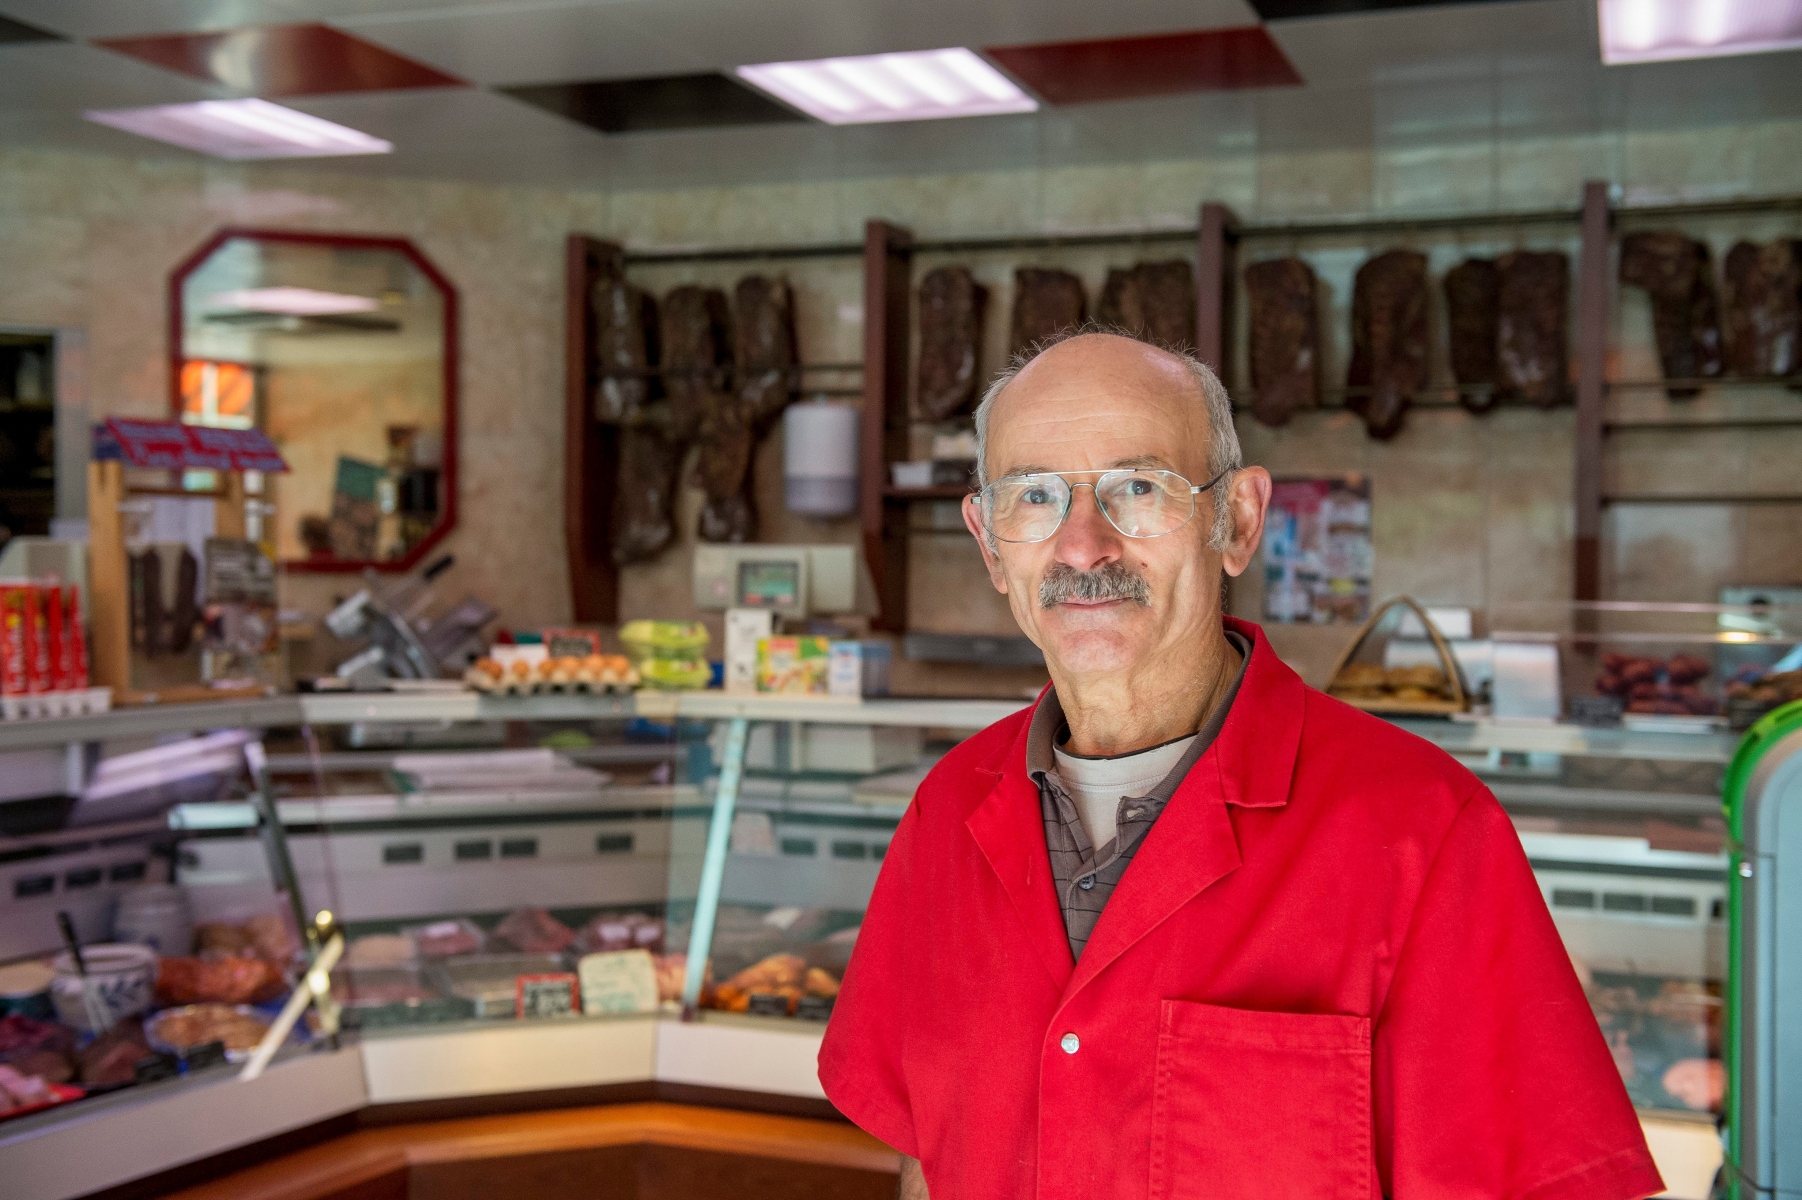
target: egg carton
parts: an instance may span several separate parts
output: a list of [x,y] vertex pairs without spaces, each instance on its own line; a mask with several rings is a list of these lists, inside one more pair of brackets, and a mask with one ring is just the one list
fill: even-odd
[[111,709],[112,689],[108,687],[87,688],[29,694],[13,694],[0,696],[0,719],[9,721],[81,716],[107,712]]

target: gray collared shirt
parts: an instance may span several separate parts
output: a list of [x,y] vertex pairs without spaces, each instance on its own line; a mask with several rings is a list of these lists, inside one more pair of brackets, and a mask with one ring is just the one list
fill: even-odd
[[1050,867],[1074,959],[1079,959],[1109,897],[1123,876],[1141,842],[1191,769],[1211,745],[1227,717],[1253,651],[1250,642],[1231,630],[1225,635],[1242,656],[1241,668],[1223,700],[1182,757],[1159,784],[1143,796],[1120,798],[1116,836],[1098,850],[1091,845],[1073,799],[1063,788],[1056,773],[1054,748],[1067,733],[1064,714],[1054,688],[1048,689],[1035,711],[1027,734],[1026,757],[1027,772],[1039,789]]

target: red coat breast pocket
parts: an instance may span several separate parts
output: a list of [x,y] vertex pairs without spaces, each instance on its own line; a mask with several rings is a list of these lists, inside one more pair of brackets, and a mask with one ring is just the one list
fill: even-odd
[[1156,1200],[1366,1200],[1373,1195],[1370,1020],[1361,1017],[1244,1010],[1166,999],[1161,1007],[1153,1107],[1150,1196]]

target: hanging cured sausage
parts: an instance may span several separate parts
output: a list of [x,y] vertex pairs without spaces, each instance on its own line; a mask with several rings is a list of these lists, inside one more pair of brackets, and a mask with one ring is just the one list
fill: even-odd
[[976,365],[987,292],[976,284],[968,268],[943,266],[926,273],[919,287],[920,351],[917,365],[918,409],[922,417],[940,421],[971,409],[976,399]]
[[733,292],[733,326],[735,334],[735,371],[737,396],[750,406],[753,424],[760,432],[768,429],[795,395],[797,362],[792,293],[787,282],[754,275],[740,280]]
[[591,290],[590,306],[595,352],[596,384],[594,394],[594,417],[602,422],[616,422],[630,418],[660,391],[652,373],[658,361],[658,318],[656,302],[649,294],[627,283],[617,254],[603,261],[602,269]]
[[1417,252],[1397,249],[1383,253],[1364,264],[1355,276],[1352,315],[1353,352],[1348,371],[1347,407],[1364,416],[1370,436],[1387,440],[1400,431],[1414,394],[1427,384],[1429,363],[1428,286],[1426,256]]
[[[1620,282],[1647,290],[1652,304],[1655,341],[1664,379],[1705,379],[1720,376],[1722,368],[1719,314],[1706,245],[1675,231],[1632,233],[1622,240],[1619,270]],[[1694,397],[1699,389],[1691,385],[1666,388],[1672,399]]]
[[1081,326],[1085,316],[1085,302],[1082,282],[1075,274],[1061,270],[1037,268],[1020,268],[1015,271],[1015,288],[1009,353],[1017,355],[1048,339]]
[[667,405],[662,403],[641,411],[639,419],[621,431],[617,493],[609,527],[613,560],[620,565],[654,559],[675,537],[675,499],[677,475],[684,446],[671,440],[656,415],[667,414]]
[[1499,315],[1500,273],[1494,261],[1486,259],[1470,259],[1447,272],[1443,284],[1447,305],[1450,367],[1459,390],[1459,403],[1476,414],[1490,410],[1495,403],[1498,374],[1497,347]]
[[1191,350],[1195,344],[1196,300],[1192,268],[1184,259],[1136,264],[1133,268],[1109,270],[1097,314],[1100,323],[1124,331],[1141,340],[1172,350]]
[[678,442],[694,438],[702,419],[703,398],[710,392],[724,390],[730,386],[730,364],[733,346],[727,302],[723,291],[688,284],[673,290],[663,300],[660,325],[664,388],[671,401],[673,424],[670,433]]
[[1244,270],[1250,321],[1249,353],[1255,416],[1263,425],[1282,426],[1296,410],[1318,406],[1319,335],[1315,275],[1307,263],[1294,257],[1253,263]]
[[1564,402],[1568,393],[1568,312],[1569,270],[1568,257],[1560,252],[1514,251],[1497,259],[1499,275],[1497,358],[1499,370],[1498,398],[1524,400],[1547,408]]
[[1740,376],[1780,376],[1802,374],[1802,241],[1781,239],[1762,246],[1742,241],[1730,250],[1724,262],[1725,300],[1725,351],[1728,370]]

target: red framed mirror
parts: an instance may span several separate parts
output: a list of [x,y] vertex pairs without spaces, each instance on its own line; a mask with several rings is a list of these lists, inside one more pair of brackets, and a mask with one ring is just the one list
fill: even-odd
[[[260,539],[287,569],[332,572],[412,569],[455,527],[457,491],[457,292],[440,270],[406,239],[285,231],[228,228],[219,231],[174,269],[169,285],[171,402],[177,419],[192,423],[263,430],[280,449],[291,473],[245,481],[262,502]],[[203,489],[210,480],[194,479],[187,485]]]

